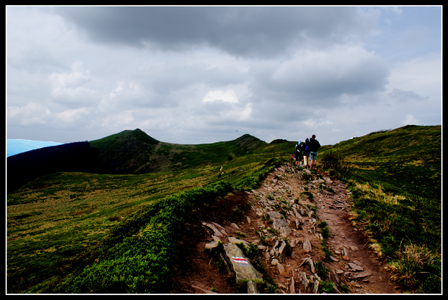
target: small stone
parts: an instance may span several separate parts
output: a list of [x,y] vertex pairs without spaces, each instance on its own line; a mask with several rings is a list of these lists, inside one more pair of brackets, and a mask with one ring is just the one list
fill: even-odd
[[217,241],[213,241],[211,242],[206,244],[205,247],[207,249],[212,249],[216,247],[217,247],[218,243]]
[[266,260],[270,259],[270,255],[269,252],[266,252],[265,255],[265,259],[268,259]]
[[348,263],[349,267],[355,271],[363,271],[363,268],[358,265],[354,263]]
[[276,265],[280,262],[276,259],[273,259],[271,262],[272,265]]
[[295,282],[293,278],[290,286],[290,292],[291,294],[295,294]]
[[311,244],[308,238],[303,244],[303,248],[306,254],[307,253],[312,251],[312,249]]
[[282,275],[284,271],[284,268],[282,264],[280,263],[278,263],[277,266],[278,272],[279,270],[280,275]]
[[368,272],[364,272],[362,273],[361,273],[354,275],[351,276],[350,279],[355,279],[362,278],[370,276],[372,276],[372,273]]
[[248,280],[247,287],[247,293],[250,294],[259,294],[259,293],[256,283],[254,281],[250,280],[249,282]]
[[338,262],[338,258],[337,260],[336,258],[332,256],[329,257],[332,261],[337,262]]

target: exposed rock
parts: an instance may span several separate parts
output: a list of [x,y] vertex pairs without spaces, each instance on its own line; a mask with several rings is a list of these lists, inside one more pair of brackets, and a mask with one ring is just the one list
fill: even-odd
[[338,277],[337,272],[334,271],[336,270],[332,270],[332,271],[333,276],[338,284],[340,282],[339,275]]
[[230,243],[237,244],[242,243],[246,246],[248,246],[248,242],[244,241],[246,240],[241,240],[234,237],[229,237],[228,239]]
[[205,289],[195,285],[192,285],[192,287],[207,294],[217,294],[217,293],[210,290]]
[[314,263],[312,259],[310,258],[306,258],[300,263],[299,267],[301,267],[304,263],[308,263],[310,265],[310,269],[311,273],[315,273]]
[[349,267],[355,271],[363,271],[364,269],[356,264],[354,263],[348,263]]
[[303,248],[306,254],[307,253],[308,253],[312,251],[311,243],[310,243],[309,239],[305,239],[307,240],[303,243]]
[[268,214],[270,219],[272,220],[276,219],[280,219],[283,215],[278,212],[274,211],[271,211],[266,214]]
[[317,294],[319,285],[319,280],[315,280],[314,283],[313,293]]
[[303,284],[305,292],[307,290],[309,283],[309,281],[307,277],[305,272],[303,272],[299,275],[299,279],[300,279],[302,284]]
[[231,223],[231,226],[238,230],[240,230],[239,226],[237,224],[233,223]]
[[202,222],[202,225],[206,227],[207,228],[211,229],[214,233],[215,236],[220,237],[224,237],[224,235],[212,224],[204,222]]
[[247,290],[248,294],[259,294],[259,293],[256,283],[254,281],[250,280],[249,282],[248,280],[247,286]]
[[284,262],[285,255],[286,253],[285,249],[286,245],[286,242],[282,241],[282,243],[280,247],[278,252],[279,254],[279,258],[281,262]]
[[372,273],[367,271],[368,272],[359,273],[355,275],[353,274],[350,276],[348,277],[351,279],[355,279],[362,278],[370,276],[372,276]]
[[228,243],[224,245],[225,256],[230,265],[232,270],[235,274],[236,278],[236,282],[247,279],[250,280],[259,279],[257,280],[262,280],[262,274],[254,268],[249,261],[243,254],[242,250],[239,247],[232,243]]
[[277,266],[278,272],[279,270],[280,275],[282,275],[285,270],[282,264],[280,263],[278,263]]
[[333,261],[336,262],[340,261],[339,260],[332,256],[328,257]]
[[212,249],[217,247],[218,243],[218,241],[213,241],[209,243],[208,242],[205,246],[205,249]]
[[291,294],[295,294],[295,282],[294,277],[292,277],[292,281],[290,287],[290,292]]

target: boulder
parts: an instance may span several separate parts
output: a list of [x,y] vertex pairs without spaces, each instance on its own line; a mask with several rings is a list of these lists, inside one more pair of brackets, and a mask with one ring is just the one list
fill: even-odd
[[248,257],[245,257],[242,251],[239,247],[232,243],[225,243],[224,246],[225,256],[231,267],[233,272],[235,273],[235,277],[236,282],[244,280],[262,280],[262,274],[253,267],[249,261]]

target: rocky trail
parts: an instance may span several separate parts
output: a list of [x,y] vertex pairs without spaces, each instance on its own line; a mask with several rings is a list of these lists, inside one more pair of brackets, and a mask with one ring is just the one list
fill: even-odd
[[[181,242],[183,250],[180,254],[182,263],[177,266],[173,293],[273,293],[273,290],[260,290],[263,270],[247,257],[243,253],[235,244],[242,243],[246,245],[254,244],[258,249],[265,275],[278,286],[276,292],[282,294],[307,293],[390,294],[401,293],[390,281],[388,273],[384,269],[385,264],[374,255],[361,231],[352,225],[349,219],[350,205],[349,192],[343,184],[325,174],[298,168],[291,163],[280,166],[272,171],[257,190],[233,194],[198,212],[196,217],[188,225],[188,236]],[[236,218],[237,213],[245,208],[244,215]]]

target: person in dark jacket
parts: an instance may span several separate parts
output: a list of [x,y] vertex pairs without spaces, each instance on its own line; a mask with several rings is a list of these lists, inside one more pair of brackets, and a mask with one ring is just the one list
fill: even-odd
[[303,154],[304,166],[305,168],[309,168],[309,162],[308,158],[309,154],[309,140],[310,139],[306,138],[305,143],[303,147]]
[[[309,142],[309,151],[310,168],[313,169],[313,167],[314,167],[315,170],[317,167],[317,152],[318,150],[321,146],[319,142],[315,139],[317,137],[313,134],[311,139]],[[314,162],[314,166],[313,165],[313,161]]]
[[295,153],[296,165],[302,164],[303,156],[303,143],[300,139],[296,145]]

